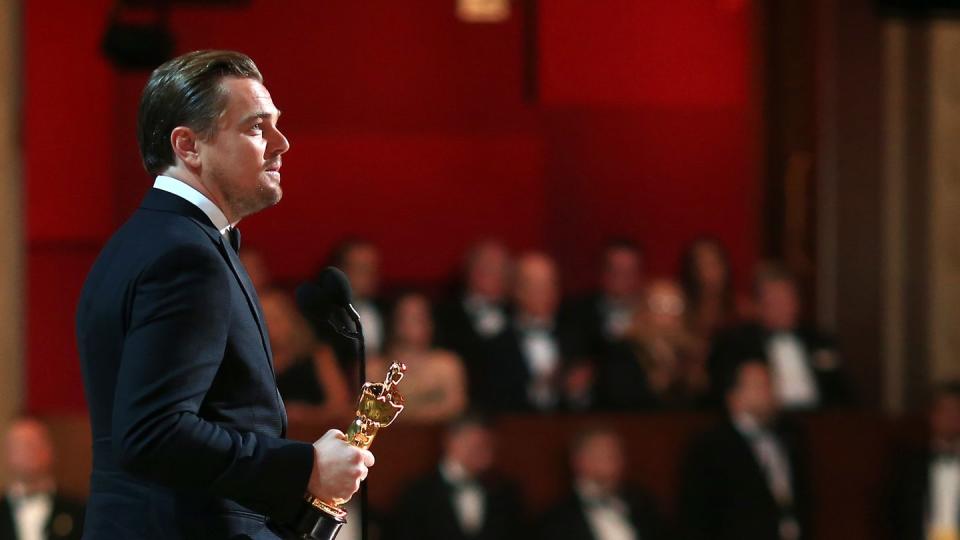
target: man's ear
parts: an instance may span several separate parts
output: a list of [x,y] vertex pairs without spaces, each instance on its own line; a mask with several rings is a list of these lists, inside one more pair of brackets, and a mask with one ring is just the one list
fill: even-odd
[[172,130],[170,139],[174,154],[178,158],[184,163],[190,167],[197,167],[200,165],[199,150],[199,137],[191,128],[183,126],[178,126]]

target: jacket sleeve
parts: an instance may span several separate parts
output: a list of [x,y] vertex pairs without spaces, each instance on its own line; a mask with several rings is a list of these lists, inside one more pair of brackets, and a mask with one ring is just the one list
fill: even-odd
[[314,463],[313,445],[228,428],[202,418],[197,414],[224,358],[230,318],[230,274],[219,254],[208,246],[187,244],[166,252],[146,268],[135,284],[118,375],[112,415],[112,436],[114,453],[119,465],[129,472],[171,487],[200,490],[231,499],[281,520],[290,518],[302,499]]

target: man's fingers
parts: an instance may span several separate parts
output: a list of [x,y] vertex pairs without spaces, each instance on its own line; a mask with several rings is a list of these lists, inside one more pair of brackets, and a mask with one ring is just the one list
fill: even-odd
[[375,458],[371,451],[366,450],[362,451],[363,460],[363,464],[368,468],[374,466],[375,462]]

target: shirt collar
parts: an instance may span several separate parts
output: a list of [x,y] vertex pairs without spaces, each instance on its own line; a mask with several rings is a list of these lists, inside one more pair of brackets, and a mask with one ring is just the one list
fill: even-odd
[[181,180],[169,176],[159,175],[156,179],[153,187],[160,190],[179,196],[197,207],[206,215],[222,235],[226,235],[229,231],[237,223],[230,223],[223,212],[218,206],[196,189]]

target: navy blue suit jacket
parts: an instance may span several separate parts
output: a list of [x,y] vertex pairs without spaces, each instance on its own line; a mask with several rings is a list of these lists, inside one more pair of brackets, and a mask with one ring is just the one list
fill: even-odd
[[275,538],[272,522],[288,520],[301,504],[314,461],[312,444],[285,440],[286,416],[276,385],[267,331],[256,294],[235,252],[201,210],[176,195],[152,188],[140,207],[106,244],[87,277],[77,311],[77,336],[93,438],[93,470],[85,526],[86,540],[111,539]]

